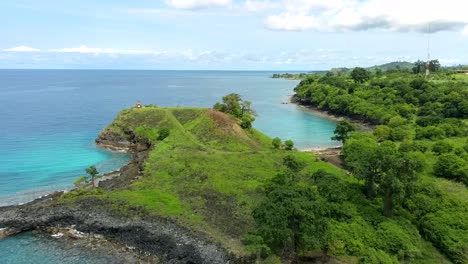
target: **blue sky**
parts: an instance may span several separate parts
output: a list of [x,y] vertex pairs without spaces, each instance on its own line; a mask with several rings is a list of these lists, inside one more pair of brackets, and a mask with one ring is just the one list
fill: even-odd
[[320,70],[335,67],[369,66],[397,60],[413,61],[427,58],[427,32],[431,32],[430,41],[431,57],[439,59],[443,65],[468,64],[468,0],[446,0],[442,1],[424,0],[260,0],[168,0],[164,1],[136,0],[88,0],[74,1],[52,0],[6,0],[0,2],[0,68],[144,69],[237,70]]

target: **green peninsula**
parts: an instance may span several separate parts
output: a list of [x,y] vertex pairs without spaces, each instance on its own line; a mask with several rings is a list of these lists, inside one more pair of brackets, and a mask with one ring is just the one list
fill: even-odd
[[[218,243],[235,257],[237,263],[288,263],[292,261],[344,263],[450,263],[430,242],[420,234],[417,226],[404,216],[384,217],[379,203],[367,199],[362,190],[365,183],[341,169],[320,160],[313,153],[296,151],[248,126],[242,126],[242,118],[211,109],[189,108],[164,108],[150,106],[123,110],[113,122],[100,133],[101,143],[110,138],[114,142],[129,142],[145,153],[144,165],[140,166],[140,172],[125,185],[113,188],[99,188],[77,190],[62,197],[61,202],[71,204],[90,200],[105,205],[106,210],[125,217],[141,217],[153,219],[169,219],[201,236]],[[218,103],[216,109],[224,109]]]
[[[145,261],[154,263],[201,263],[464,263],[467,259],[467,193],[462,177],[447,179],[448,174],[434,175],[434,171],[442,169],[462,175],[467,149],[458,147],[452,151],[450,144],[464,146],[466,138],[463,101],[455,109],[443,114],[463,114],[455,121],[441,115],[434,127],[451,127],[459,134],[448,136],[446,141],[434,143],[431,137],[417,138],[420,121],[428,118],[422,110],[407,111],[408,106],[384,107],[378,103],[379,95],[394,94],[395,102],[403,103],[391,87],[424,86],[425,93],[413,93],[418,98],[433,93],[449,96],[433,97],[447,104],[460,101],[452,93],[465,90],[464,81],[453,86],[447,81],[428,82],[409,75],[374,75],[364,72],[368,79],[356,81],[347,76],[321,75],[308,77],[296,87],[297,100],[312,104],[310,95],[324,93],[323,97],[313,96],[313,100],[331,102],[345,96],[354,100],[366,100],[384,114],[374,116],[372,110],[364,116],[380,124],[373,132],[353,132],[352,125],[347,121],[337,127],[335,139],[344,141],[343,153],[345,170],[325,162],[313,153],[294,150],[292,141],[268,137],[252,127],[255,117],[251,104],[236,94],[227,95],[211,109],[204,108],[141,106],[124,110],[98,135],[97,144],[105,148],[128,151],[133,159],[119,171],[108,174],[99,179],[95,170],[88,170],[93,176],[84,183],[77,181],[78,189],[65,193],[58,193],[24,205],[0,208],[0,228],[5,236],[28,230],[37,230],[95,239],[97,234],[115,243],[118,253],[133,249]],[[389,87],[373,87],[388,81]],[[408,132],[400,139],[401,130]],[[435,89],[439,84],[448,87]],[[334,110],[329,102],[327,110]]]

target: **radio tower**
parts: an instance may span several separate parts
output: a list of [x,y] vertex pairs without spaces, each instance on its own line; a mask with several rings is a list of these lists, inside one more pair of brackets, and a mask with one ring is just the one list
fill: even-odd
[[427,58],[426,69],[426,73],[425,78],[428,79],[429,79],[430,71],[430,22],[428,25],[428,37],[427,54]]

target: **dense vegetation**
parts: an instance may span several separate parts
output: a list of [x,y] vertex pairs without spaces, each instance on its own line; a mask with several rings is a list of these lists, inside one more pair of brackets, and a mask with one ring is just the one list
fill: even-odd
[[[226,113],[210,109],[149,107],[123,110],[119,115],[103,132],[125,135],[133,131],[137,137],[151,141],[153,146],[145,165],[143,177],[124,189],[112,191],[105,191],[98,189],[82,189],[67,194],[64,198],[65,203],[91,197],[102,200],[108,210],[133,217],[139,214],[170,218],[188,227],[206,234],[236,254],[256,255],[259,261],[266,263],[288,262],[294,259],[311,260],[329,257],[344,263],[395,263],[399,262],[418,263],[449,263],[447,259],[430,243],[423,238],[428,239],[445,252],[461,247],[464,234],[453,228],[454,222],[444,226],[438,231],[431,228],[446,220],[427,212],[440,213],[439,207],[449,204],[461,204],[456,195],[448,196],[428,182],[419,183],[415,188],[420,188],[418,198],[402,203],[399,199],[403,192],[399,189],[392,198],[394,216],[390,218],[384,216],[379,196],[372,200],[368,199],[362,190],[364,183],[359,178],[351,177],[344,171],[318,159],[313,154],[293,150],[293,142],[289,140],[271,139],[250,127],[242,127],[242,105],[244,105],[244,113],[253,113],[251,106],[236,95],[229,95],[215,106]],[[356,136],[351,127],[346,125],[336,131],[352,143]],[[389,145],[389,152],[395,155],[395,161],[406,158],[406,154],[395,153],[396,145]],[[445,240],[438,240],[438,236],[444,236],[448,230],[451,239],[455,237],[445,250]],[[445,199],[427,205],[426,200],[432,201],[434,193]],[[463,210],[452,206],[447,209],[463,214]],[[422,226],[416,223],[421,218],[426,218]],[[405,207],[413,206],[410,215]],[[462,218],[453,218],[458,220],[463,228]],[[378,179],[375,183],[380,184],[383,179]],[[448,217],[442,210],[442,217]],[[420,230],[428,230],[427,235]],[[458,258],[463,260],[463,254]]]
[[433,74],[428,81],[421,75],[408,71],[373,72],[358,68],[347,74],[336,75],[332,73],[310,76],[302,81],[295,89],[298,101],[340,115],[346,116],[376,125],[372,132],[347,133],[342,153],[347,167],[363,184],[362,189],[368,203],[381,208],[383,214],[394,223],[411,222],[416,229],[412,235],[406,230],[402,232],[394,231],[392,235],[405,234],[410,236],[419,235],[428,240],[455,263],[468,263],[468,192],[466,188],[468,181],[468,76],[450,71],[441,71]]
[[263,199],[265,184],[287,165],[301,163],[301,170],[311,173],[322,170],[345,179],[344,172],[324,162],[318,160],[309,153],[298,152],[293,150],[294,143],[290,140],[273,140],[252,128],[248,127],[243,128],[242,109],[244,105],[244,114],[253,112],[248,103],[235,96],[229,96],[218,105],[225,113],[211,109],[189,108],[170,108],[150,107],[127,109],[120,112],[118,116],[102,133],[111,133],[123,136],[134,134],[140,139],[150,140],[153,146],[145,165],[143,177],[123,190],[105,191],[98,188],[82,188],[68,194],[62,199],[66,202],[92,198],[102,200],[107,209],[111,209],[120,214],[132,216],[139,214],[170,218],[186,226],[205,233],[237,254],[251,254],[256,246],[251,242],[247,248],[242,242],[247,242],[248,233],[256,228],[253,211]]
[[125,215],[143,214],[170,218],[188,227],[205,233],[238,255],[255,255],[259,261],[267,263],[288,262],[292,260],[313,261],[329,258],[345,263],[466,263],[468,259],[468,170],[468,139],[467,135],[468,99],[468,77],[441,70],[429,80],[408,70],[371,71],[361,68],[357,68],[345,74],[328,73],[307,76],[295,89],[297,101],[376,125],[372,132],[356,132],[353,124],[345,120],[338,124],[333,139],[343,142],[343,157],[349,173],[317,159],[313,154],[295,151],[292,140],[271,139],[252,128],[256,115],[250,104],[236,94],[227,95],[211,109],[148,107],[124,110],[103,132],[121,135],[135,134],[139,139],[151,142],[152,148],[144,168],[143,177],[124,189],[106,192],[99,189],[81,189],[66,195],[65,202],[93,197],[109,204],[108,208]]

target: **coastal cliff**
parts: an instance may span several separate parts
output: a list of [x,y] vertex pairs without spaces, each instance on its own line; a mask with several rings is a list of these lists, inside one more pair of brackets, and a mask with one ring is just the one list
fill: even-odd
[[[0,225],[3,229],[0,233],[5,236],[32,230],[49,231],[53,228],[63,228],[72,227],[80,232],[102,235],[106,238],[123,244],[131,248],[136,248],[144,255],[154,255],[148,260],[164,263],[244,263],[244,261],[235,258],[219,245],[180,225],[169,219],[151,216],[145,216],[136,208],[131,208],[129,214],[124,216],[112,210],[112,205],[100,199],[88,198],[71,202],[63,200],[63,192],[57,192],[24,205],[4,207],[0,208]],[[145,161],[151,148],[151,143],[144,139],[138,139],[131,130],[122,135],[104,130],[95,141],[98,145],[111,150],[128,151],[132,156],[132,160],[118,171],[103,176],[108,179],[99,182],[99,188],[106,190],[114,190],[124,188],[141,176]]]
[[80,197],[81,192],[108,192],[127,188],[143,175],[145,161],[154,146],[150,139],[137,136],[134,129],[128,129],[116,130],[109,127],[101,132],[96,140],[97,145],[110,150],[128,152],[132,157],[130,162],[117,171],[104,175],[98,184],[98,188],[90,190],[80,189],[73,190],[69,193],[57,192],[23,205],[0,207],[0,237],[14,235],[21,232],[35,230],[43,232],[55,232],[69,228],[85,234],[101,235],[115,244],[124,245],[125,249],[136,249],[140,261],[155,263],[250,263],[249,258],[237,257],[230,253],[217,242],[212,241],[205,235],[185,227],[170,218],[149,214],[141,207],[128,207],[124,213],[119,208],[123,206],[123,202],[116,202],[85,195]]

